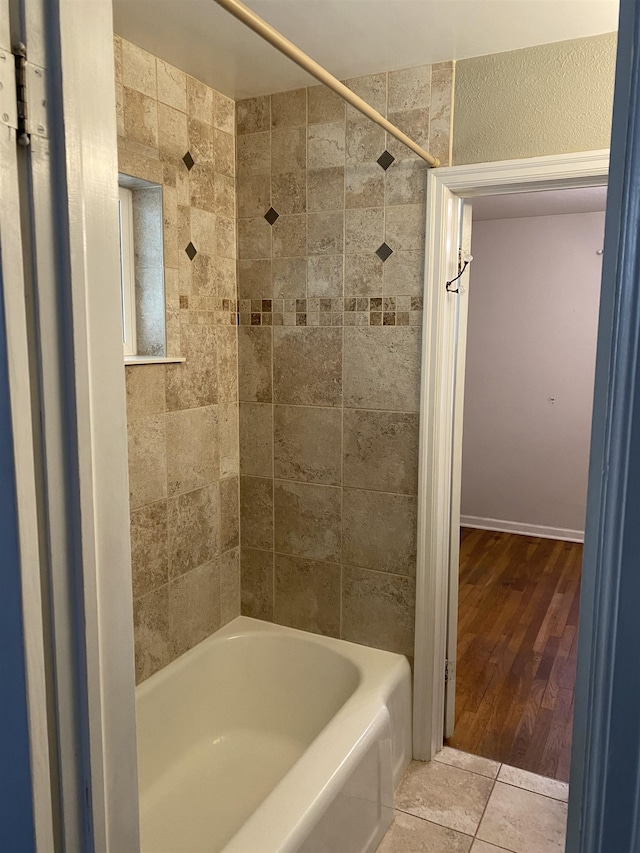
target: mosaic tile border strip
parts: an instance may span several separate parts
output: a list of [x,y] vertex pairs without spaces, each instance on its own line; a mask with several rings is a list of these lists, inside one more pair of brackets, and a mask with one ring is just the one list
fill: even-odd
[[395,296],[391,297],[361,297],[327,298],[317,297],[290,299],[238,300],[238,325],[267,326],[277,325],[298,326],[416,326],[422,324],[423,297]]

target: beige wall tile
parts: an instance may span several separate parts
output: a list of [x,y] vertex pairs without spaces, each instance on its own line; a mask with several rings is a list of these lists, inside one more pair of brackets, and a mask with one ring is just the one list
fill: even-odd
[[[430,114],[428,108],[409,110],[391,113],[388,119],[402,131],[424,148],[428,149]],[[387,134],[387,150],[399,161],[410,159],[419,160],[418,155],[398,140]]]
[[215,173],[210,164],[202,164],[196,163],[192,168],[190,172],[189,182],[190,190],[190,203],[193,207],[215,213],[216,209],[215,204]]
[[344,100],[327,87],[323,85],[310,87],[307,91],[308,95],[308,124],[315,124],[332,122],[344,120],[346,107]]
[[272,287],[271,259],[260,259],[248,260],[240,259],[238,263],[238,299],[254,299],[271,298],[273,292]]
[[158,127],[157,102],[135,90],[125,87],[123,93],[124,125],[124,131],[127,139],[155,149],[158,147]]
[[269,174],[239,176],[237,180],[238,216],[242,218],[263,217],[271,205],[271,179]]
[[342,330],[330,328],[303,328],[274,327],[273,362],[274,388],[274,401],[280,403],[299,405],[333,406],[341,404],[342,394]]
[[403,494],[415,494],[417,489],[418,431],[419,419],[417,414],[346,409],[344,413],[344,482],[346,486],[364,489],[373,489]]
[[168,499],[169,565],[170,578],[174,579],[190,570],[214,559],[219,551],[219,487],[217,483],[201,489]]
[[275,129],[271,135],[271,174],[301,170],[306,170],[307,160],[306,128],[302,127]]
[[157,75],[157,84],[158,100],[163,103],[169,106],[184,112],[186,111],[186,74],[173,66],[158,58],[156,61]]
[[307,218],[305,214],[300,215],[292,215],[280,216],[272,227],[273,240],[272,245],[273,257],[294,257],[307,256]]
[[166,416],[163,414],[138,417],[128,424],[128,445],[130,508],[134,509],[167,497],[166,429]]
[[219,426],[220,458],[220,477],[227,477],[239,474],[238,411],[238,404],[235,402],[218,404]]
[[238,400],[238,368],[237,345],[237,326],[223,327],[216,328],[218,372],[218,398],[220,402],[232,402]]
[[344,166],[345,160],[345,121],[339,121],[322,124],[316,124],[309,127],[308,132],[308,153],[310,169],[324,169]]
[[191,230],[191,240],[198,251],[210,255],[215,255],[216,251],[216,216],[210,211],[193,207],[190,214]]
[[271,96],[271,127],[276,128],[300,126],[306,125],[307,117],[307,88],[301,88],[294,90],[275,94]]
[[388,76],[388,106],[389,112],[429,107],[431,95],[431,65],[423,65],[416,67],[390,72]]
[[280,215],[287,214],[296,214],[305,213],[307,206],[307,177],[305,172],[292,172],[273,175],[271,183],[271,204]]
[[117,133],[119,137],[123,136],[125,132],[124,109],[124,89],[122,83],[116,83],[115,89],[116,103],[116,113]]
[[309,257],[307,269],[308,281],[307,287],[309,296],[341,298],[343,294],[344,259],[342,254],[335,256],[323,256]]
[[171,648],[169,624],[169,588],[167,584],[134,601],[133,611],[135,648],[135,663],[136,683],[139,683],[170,662],[171,658]]
[[347,208],[368,208],[384,206],[385,200],[385,173],[378,163],[370,163],[350,164],[346,170],[346,191],[345,204]]
[[214,131],[211,123],[189,116],[187,120],[188,134],[188,149],[196,164],[203,165],[208,164],[213,166],[214,160]]
[[216,129],[214,133],[214,155],[216,170],[221,173],[231,176],[235,176],[235,147],[234,138],[231,133],[226,133],[221,130]]
[[345,250],[347,254],[359,254],[376,251],[384,240],[385,216],[385,209],[381,207],[363,209],[347,210],[345,214]]
[[120,36],[114,34],[113,40],[114,50],[114,71],[116,84],[122,84],[122,40]]
[[219,215],[233,221],[236,214],[236,199],[235,178],[215,172],[214,178],[215,211]]
[[268,131],[270,127],[270,96],[262,96],[243,100],[236,102],[237,128],[238,135],[254,133],[261,131]]
[[345,171],[344,166],[324,169],[312,170],[307,171],[307,203],[309,212],[326,211],[340,211],[344,209],[345,189]]
[[154,99],[157,97],[156,78],[156,62],[155,57],[128,41],[121,39],[122,61],[122,81],[125,87],[135,90],[140,93]]
[[243,547],[256,548],[264,550],[271,550],[273,546],[273,480],[269,479],[242,475],[240,479],[240,519],[241,541]]
[[341,562],[341,490],[335,487],[279,480],[275,480],[274,485],[275,550],[279,553],[291,554],[312,559],[334,562]]
[[222,258],[229,258],[233,259],[237,258],[237,250],[236,223],[234,219],[220,215],[217,217],[216,240],[216,253]]
[[419,405],[420,357],[420,330],[416,328],[387,328],[349,328],[344,330],[344,403],[348,407],[417,412]]
[[367,162],[375,163],[386,148],[386,133],[381,127],[367,120],[356,119],[347,121],[346,134],[346,164],[351,165],[360,165]]
[[250,327],[240,326],[238,330],[238,346],[240,370],[239,375],[239,400],[250,402],[272,402],[272,329],[264,327]]
[[141,416],[161,413],[166,410],[165,381],[165,365],[136,365],[125,367],[127,410],[127,419],[131,420]]
[[[164,252],[165,280],[167,276],[168,269],[177,269],[179,265],[179,250],[183,248],[178,246],[178,210],[176,189],[174,187],[164,186],[162,192],[163,228],[163,237],[161,242],[163,246]],[[165,285],[165,293],[167,289]]]
[[240,406],[240,467],[241,473],[261,477],[273,477],[273,404],[242,402]]
[[415,601],[415,581],[411,578],[377,572],[344,565],[343,570],[342,639],[407,655],[413,657]]
[[216,340],[214,327],[199,325],[183,325],[181,329],[181,353],[186,359],[186,363],[167,365],[166,381],[167,407],[170,411],[212,405],[218,401],[217,386]]
[[443,63],[444,67],[439,67],[432,72],[432,83],[430,113],[429,144],[430,152],[440,159],[442,165],[449,165],[451,160],[453,87],[454,83],[454,63]]
[[220,485],[220,551],[225,552],[239,545],[239,478],[235,476],[230,478],[221,480]]
[[217,406],[202,407],[167,413],[167,461],[168,495],[172,496],[203,487],[219,479],[220,463],[219,454]]
[[267,132],[238,137],[237,144],[237,172],[239,176],[243,176],[270,173],[271,169],[271,135]]
[[[354,92],[362,98],[371,106],[386,117],[387,101],[387,73],[380,73],[378,74],[366,75],[346,80],[346,85]],[[351,108],[349,108],[349,115],[354,114],[358,116],[364,121],[369,121]]]
[[272,263],[273,279],[273,297],[290,299],[295,298],[302,298],[306,296],[307,278],[307,261],[305,257],[296,257],[292,258],[274,258]]
[[131,553],[133,592],[134,599],[138,598],[168,582],[167,501],[158,501],[154,503],[131,512]]
[[234,135],[235,131],[235,102],[230,98],[214,90],[214,124],[216,128],[228,134]]
[[241,609],[242,615],[269,621],[273,621],[274,555],[272,551],[262,551],[245,547],[241,547]]
[[343,498],[343,560],[348,564],[387,572],[415,577],[416,564],[417,508],[416,497],[345,488]]
[[407,252],[395,251],[383,264],[383,291],[385,296],[398,295],[405,295],[422,297],[424,289],[424,259],[423,252]]
[[383,288],[383,263],[374,252],[361,255],[346,255],[345,260],[345,268],[344,291],[347,296],[381,296]]
[[275,474],[276,478],[334,485],[341,485],[342,475],[341,445],[342,441],[342,411],[338,408],[327,408],[300,406],[288,406],[276,405],[274,415],[274,456]]
[[403,205],[424,204],[426,191],[426,176],[427,170],[426,165],[423,161],[403,160],[392,164],[385,173],[385,201],[387,205]]
[[272,234],[271,227],[262,215],[251,219],[242,219],[238,221],[238,252],[240,259],[255,259],[271,257],[271,248]]
[[241,584],[240,555],[239,548],[235,548],[221,555],[218,559],[220,584],[220,610],[221,626],[241,615]]
[[220,627],[219,564],[213,560],[188,572],[170,583],[169,588],[169,626],[173,656],[179,656],[207,637]]
[[386,211],[385,230],[385,240],[394,251],[422,251],[424,246],[425,224],[424,207],[421,203],[394,207],[388,207]]
[[340,633],[340,565],[275,554],[275,565],[274,621],[279,624],[315,633],[338,637]]
[[321,213],[309,214],[308,219],[308,255],[326,254],[335,255],[344,252],[344,213],[340,212]]
[[212,125],[214,116],[214,94],[213,90],[201,82],[192,77],[187,76],[187,112],[192,117]]

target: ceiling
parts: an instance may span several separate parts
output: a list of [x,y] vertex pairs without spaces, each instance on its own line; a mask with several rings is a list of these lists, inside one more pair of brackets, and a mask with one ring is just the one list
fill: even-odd
[[472,208],[474,221],[505,219],[580,213],[600,212],[606,209],[607,186],[558,190],[481,197],[473,199]]
[[[248,6],[340,79],[386,70],[482,55],[613,31],[617,29],[618,0],[248,0]],[[235,99],[290,89],[310,84],[309,76],[211,0],[113,0],[115,32]]]

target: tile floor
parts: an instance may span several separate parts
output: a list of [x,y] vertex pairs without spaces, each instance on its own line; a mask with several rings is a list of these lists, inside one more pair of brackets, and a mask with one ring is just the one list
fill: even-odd
[[396,792],[394,822],[379,847],[377,853],[517,853],[560,853],[564,850],[567,807],[568,785],[486,759],[445,747],[431,763],[412,762]]

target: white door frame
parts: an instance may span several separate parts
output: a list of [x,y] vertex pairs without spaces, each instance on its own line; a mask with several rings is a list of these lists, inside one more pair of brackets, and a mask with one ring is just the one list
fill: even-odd
[[445,282],[457,274],[460,242],[465,216],[462,200],[479,196],[600,185],[608,183],[609,150],[587,152],[429,170],[427,179],[425,289],[422,350],[419,462],[413,747],[414,759],[429,760],[442,748],[445,716],[445,666],[450,645],[448,620],[451,559],[452,515],[459,514],[459,506],[453,507],[452,496],[458,501],[461,473],[459,446],[461,439],[461,407],[453,405],[456,394],[456,367],[459,359],[458,332],[459,300],[467,297],[446,292]]

